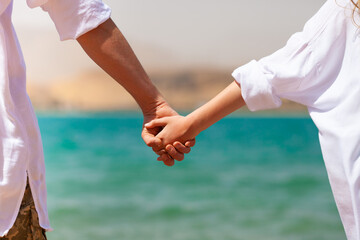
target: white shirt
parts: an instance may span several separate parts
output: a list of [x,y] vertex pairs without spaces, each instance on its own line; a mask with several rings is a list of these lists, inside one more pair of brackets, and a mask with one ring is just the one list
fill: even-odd
[[[50,229],[46,204],[45,167],[41,139],[37,121],[30,101],[26,92],[26,81],[25,66],[19,44],[11,21],[12,7],[12,0],[0,0],[0,237],[5,235],[13,225],[17,216],[25,189],[27,176],[29,177],[29,183],[32,191],[35,204],[39,217],[40,226],[46,230]],[[111,9],[99,0],[26,0],[30,7],[40,7],[47,11],[55,24],[61,39],[75,39],[81,35],[93,29],[110,18]]]
[[[283,48],[273,54],[258,61],[253,61],[235,70],[232,75],[241,86],[243,98],[251,111],[280,107],[282,98],[288,99],[307,106],[311,117],[318,128],[321,147],[331,186],[348,240],[360,240],[360,70],[360,29],[353,23],[351,15],[354,7],[349,0],[328,0],[317,13],[306,24],[302,32],[294,34]],[[356,16],[358,24],[360,19]]]

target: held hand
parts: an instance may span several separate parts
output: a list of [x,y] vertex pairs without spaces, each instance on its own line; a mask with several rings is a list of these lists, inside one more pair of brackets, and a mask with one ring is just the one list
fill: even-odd
[[[185,158],[184,157],[183,153],[188,154],[191,150],[191,146],[192,148],[195,144],[195,139],[192,139],[183,144],[182,143],[177,141],[172,144],[173,145],[169,144],[163,149],[156,153],[159,155],[158,159],[156,160],[160,161],[164,161],[164,163],[168,166],[173,166],[174,164],[174,160],[181,161]],[[169,158],[170,155],[170,160]]]
[[[179,152],[186,153],[189,148],[195,144],[195,140],[188,141],[188,139],[194,139],[197,134],[191,130],[191,125],[187,118],[176,115],[178,116],[166,117],[160,119],[156,119],[152,121],[145,125],[145,127],[150,129],[157,128],[162,128],[161,132],[156,136],[162,143],[166,148],[160,152],[166,152],[176,160],[183,161],[183,157],[176,153]],[[157,160],[164,160],[162,155]],[[185,146],[181,143],[184,142]]]
[[171,152],[170,150],[171,155],[169,155],[164,151],[160,151],[166,147],[163,145],[161,140],[156,137],[155,136],[161,131],[161,127],[146,128],[145,125],[153,120],[159,119],[164,117],[175,116],[179,115],[165,102],[163,102],[155,105],[157,106],[148,111],[144,112],[144,123],[142,133],[142,137],[145,143],[150,147],[152,147],[153,151],[160,156],[158,160],[164,161],[164,165],[170,166],[174,165],[174,158],[179,160],[184,158],[184,154],[190,152],[190,148],[195,145],[195,140],[187,141],[184,145],[180,143],[174,144],[174,147],[171,147]]
[[191,132],[190,128],[190,124],[185,117],[177,115],[176,116],[166,117],[165,117],[158,119],[153,120],[145,125],[146,128],[151,129],[156,128],[160,128],[162,129],[156,137],[161,140],[162,144],[165,146],[172,143],[176,141],[183,142],[184,142],[189,139],[191,139],[196,136]]

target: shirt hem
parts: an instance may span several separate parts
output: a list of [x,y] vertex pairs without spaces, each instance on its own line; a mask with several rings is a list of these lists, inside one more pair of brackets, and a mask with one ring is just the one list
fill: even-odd
[[7,235],[10,230],[14,225],[18,215],[19,211],[20,211],[21,203],[23,199],[24,193],[25,195],[26,183],[27,175],[25,171],[25,179],[23,181],[22,194],[19,196],[22,196],[18,199],[17,204],[17,209],[19,209],[15,212],[14,213],[12,218],[11,219],[10,224],[8,228],[2,232],[0,232],[0,237],[3,237]]

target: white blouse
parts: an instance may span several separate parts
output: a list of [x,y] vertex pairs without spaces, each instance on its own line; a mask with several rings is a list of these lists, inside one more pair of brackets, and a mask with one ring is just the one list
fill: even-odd
[[[254,60],[234,71],[232,75],[241,86],[243,98],[251,111],[280,107],[282,98],[288,99],[307,106],[311,117],[319,130],[319,136],[323,155],[333,193],[348,240],[360,240],[360,70],[360,28],[353,23],[352,16],[352,11],[354,7],[349,0],[328,0],[317,13],[306,24],[302,32],[294,34],[283,48],[273,54],[258,61]],[[360,19],[356,16],[358,24]]]
[[[12,0],[0,0],[0,237],[4,236],[15,222],[25,189],[27,176],[29,177],[29,182],[33,195],[35,204],[39,217],[40,227],[50,231],[46,201],[45,168],[41,138],[36,118],[30,101],[26,92],[26,79],[25,66],[19,44],[11,21],[12,7]],[[101,0],[26,0],[30,7],[40,7],[47,11],[55,24],[61,39],[74,39],[99,25],[109,19],[111,11]]]

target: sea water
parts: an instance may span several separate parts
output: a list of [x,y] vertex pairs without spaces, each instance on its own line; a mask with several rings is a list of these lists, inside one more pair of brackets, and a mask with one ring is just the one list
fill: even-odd
[[344,233],[328,181],[319,146],[317,129],[308,117],[284,118],[264,118],[232,117],[224,119],[199,135],[195,146],[183,162],[178,162],[172,167],[167,167],[157,161],[153,152],[142,142],[141,135],[142,118],[138,115],[121,113],[111,114],[81,114],[68,116],[39,114],[39,122],[43,139],[47,172],[49,214],[54,231],[48,234],[49,240],[101,240],[105,239],[114,240],[260,240],[338,240],[345,239]]

